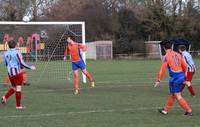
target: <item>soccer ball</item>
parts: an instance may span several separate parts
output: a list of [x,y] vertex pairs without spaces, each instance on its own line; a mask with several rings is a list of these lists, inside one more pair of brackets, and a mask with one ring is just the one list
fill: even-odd
[[29,22],[30,20],[31,19],[27,16],[24,16],[23,19],[24,22]]

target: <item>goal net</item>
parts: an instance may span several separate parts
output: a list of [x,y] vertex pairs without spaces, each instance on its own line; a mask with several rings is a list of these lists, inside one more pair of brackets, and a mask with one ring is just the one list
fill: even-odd
[[[75,36],[76,42],[85,44],[85,22],[0,22],[0,60],[3,61],[3,53],[9,49],[7,44],[8,40],[13,38],[17,43],[17,48],[22,54],[24,59],[27,63],[35,65],[38,70],[33,72],[27,70],[28,76],[28,81],[33,82],[53,83],[66,82],[71,82],[74,80],[69,80],[73,77],[72,73],[71,66],[69,59],[66,61],[63,60],[64,54],[66,47],[66,42],[67,44],[66,38],[68,35]],[[7,75],[5,68],[1,65],[1,72],[0,79],[2,84],[4,82]],[[83,83],[87,82],[85,76],[83,76]],[[85,54],[83,54],[83,58],[85,61]]]

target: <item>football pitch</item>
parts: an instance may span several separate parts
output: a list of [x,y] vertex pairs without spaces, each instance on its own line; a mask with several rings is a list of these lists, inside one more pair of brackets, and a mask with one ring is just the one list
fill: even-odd
[[[199,72],[197,71],[193,81],[193,85],[198,95],[194,98],[190,97],[187,89],[184,90],[183,95],[193,109],[194,116],[190,117],[184,116],[184,112],[176,101],[174,106],[168,115],[164,116],[158,113],[157,109],[164,106],[168,97],[168,75],[166,72],[166,77],[158,88],[153,88],[153,83],[155,82],[155,78],[160,66],[160,60],[123,60],[103,61],[97,60],[99,61],[87,61],[87,65],[88,71],[92,74],[96,81],[96,85],[95,89],[89,88],[88,84],[80,84],[80,95],[73,95],[73,81],[55,79],[59,77],[59,71],[55,74],[51,74],[52,78],[47,79],[44,75],[49,75],[51,68],[57,67],[58,62],[53,62],[50,66],[49,71],[45,71],[40,80],[36,82],[38,73],[41,68],[42,70],[42,64],[36,64],[37,70],[36,72],[28,72],[31,86],[24,86],[23,91],[22,104],[26,106],[26,110],[18,111],[15,108],[15,96],[12,96],[6,106],[0,105],[0,127],[199,127],[200,123],[199,119],[200,117],[200,98],[199,94],[200,88]],[[0,88],[0,95],[2,96],[8,88]],[[196,59],[195,61],[198,69],[200,64],[200,60]],[[0,71],[1,75],[6,72]],[[4,70],[1,65],[0,70]],[[2,78],[0,82],[4,82]]]

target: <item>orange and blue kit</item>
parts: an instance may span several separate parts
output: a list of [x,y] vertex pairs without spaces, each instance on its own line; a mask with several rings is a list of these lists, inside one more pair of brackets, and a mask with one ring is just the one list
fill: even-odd
[[185,75],[186,73],[187,65],[185,61],[180,54],[171,50],[167,50],[166,53],[166,54],[163,59],[162,63],[157,79],[159,81],[161,81],[164,76],[166,70],[168,67],[168,70],[170,77],[169,85],[170,93],[176,93],[181,92],[183,82],[184,82]]
[[86,51],[86,46],[81,44],[75,43],[73,44],[68,44],[65,51],[65,56],[70,55],[71,60],[72,64],[72,69],[75,70],[79,69],[83,70],[87,67],[86,66],[82,58],[81,52],[82,52]]

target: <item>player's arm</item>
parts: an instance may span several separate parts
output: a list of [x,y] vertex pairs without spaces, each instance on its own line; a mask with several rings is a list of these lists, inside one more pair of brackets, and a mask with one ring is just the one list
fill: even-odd
[[7,66],[8,64],[7,63],[5,53],[4,55],[3,62],[4,66],[8,67]]
[[157,81],[161,81],[163,78],[165,74],[168,64],[166,59],[165,57],[163,61],[160,69],[157,77]]
[[185,57],[185,61],[186,60],[188,61],[186,62],[188,66],[192,67],[194,65],[194,61],[191,55],[187,55],[189,56]]
[[16,53],[19,63],[20,61],[21,66],[22,66],[28,69],[35,70],[36,69],[35,66],[26,64],[23,59],[22,56],[23,55],[19,52],[17,52],[17,55]]
[[157,76],[157,80],[154,86],[155,87],[157,87],[162,79],[163,79],[164,76],[168,65],[166,58],[165,56],[162,62],[162,64],[160,68],[159,72]]
[[78,44],[78,46],[81,50],[82,52],[86,52],[87,50],[87,46],[82,44]]
[[69,55],[69,50],[67,46],[66,49],[64,53],[64,58],[62,59],[66,60],[68,55]]
[[187,64],[185,59],[183,57],[181,60],[181,64],[183,71],[185,75],[186,78],[187,75]]

